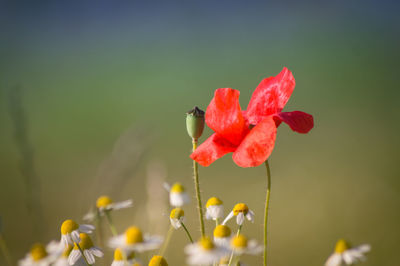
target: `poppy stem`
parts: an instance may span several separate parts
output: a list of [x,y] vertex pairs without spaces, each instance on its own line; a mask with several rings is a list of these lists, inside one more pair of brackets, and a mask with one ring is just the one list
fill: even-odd
[[[194,159],[193,162],[194,179],[196,195],[198,206],[198,212],[199,216],[201,233],[202,237],[205,237],[205,230],[203,214],[201,199],[200,189],[199,180],[198,169],[198,165],[196,161]],[[192,140],[193,148],[193,152],[195,151],[197,147],[198,141],[197,139],[193,138]]]
[[264,251],[263,255],[264,261],[264,266],[267,266],[267,232],[268,216],[269,202],[270,198],[271,182],[271,178],[270,167],[267,159],[265,162],[265,163],[267,174],[267,188],[265,206],[264,226]]

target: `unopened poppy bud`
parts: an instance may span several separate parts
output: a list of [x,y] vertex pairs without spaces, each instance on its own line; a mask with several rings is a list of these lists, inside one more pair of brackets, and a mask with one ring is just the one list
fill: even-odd
[[191,138],[196,139],[197,139],[202,135],[204,128],[205,121],[204,112],[196,106],[193,109],[187,112],[186,123],[188,133]]

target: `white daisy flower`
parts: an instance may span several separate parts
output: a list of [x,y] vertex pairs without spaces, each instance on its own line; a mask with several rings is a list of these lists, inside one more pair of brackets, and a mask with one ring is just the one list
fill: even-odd
[[[221,266],[229,266],[229,259],[231,258],[227,257],[225,257],[220,260],[218,265]],[[235,262],[237,263],[233,265],[237,266],[246,266],[246,264],[243,264],[243,263],[239,261],[240,262]]]
[[212,197],[207,201],[206,206],[206,211],[205,215],[206,219],[209,219],[216,220],[223,217],[224,213],[224,211],[223,202],[218,198],[216,197]]
[[185,251],[189,256],[187,260],[188,264],[193,265],[212,265],[219,262],[221,258],[228,255],[228,250],[219,246],[215,245],[211,239],[206,236],[196,243],[190,244],[186,246]]
[[154,255],[156,256],[153,256],[151,260],[150,260],[148,265],[151,266],[168,266],[168,264],[164,257],[163,257],[159,255]]
[[132,207],[133,206],[133,202],[131,199],[119,202],[113,202],[113,201],[110,197],[106,196],[102,196],[97,199],[96,204],[96,210],[92,210],[87,213],[83,218],[85,221],[89,221],[91,222],[95,220],[97,213],[102,216],[104,215],[106,211],[110,211],[123,209]]
[[259,245],[256,240],[250,240],[245,236],[241,234],[237,235],[235,235],[231,240],[230,244],[230,248],[233,252],[236,255],[249,254],[254,255],[258,254],[263,251],[263,246]]
[[137,263],[139,263],[135,258],[135,253],[132,251],[125,253],[122,249],[118,248],[116,248],[114,252],[114,258],[112,263],[111,266],[125,266],[125,260],[130,265]]
[[52,241],[46,247],[40,243],[37,243],[33,245],[30,251],[25,257],[25,258],[19,261],[18,264],[20,266],[47,266],[52,264],[62,252],[63,248],[60,242]]
[[235,205],[233,209],[225,219],[222,224],[226,224],[226,222],[235,216],[236,216],[236,220],[237,224],[241,226],[244,222],[245,218],[246,217],[248,221],[254,222],[254,215],[255,215],[253,211],[249,209],[247,205],[243,203],[239,203]]
[[158,249],[162,243],[162,237],[158,236],[143,235],[141,230],[135,226],[131,226],[124,232],[126,233],[111,238],[108,245],[112,248],[120,248],[125,251],[130,251],[145,252],[143,251]]
[[83,264],[85,260],[92,266],[95,262],[95,256],[98,257],[103,257],[104,254],[100,248],[94,246],[92,241],[89,235],[85,233],[80,233],[79,237],[80,237],[79,247],[83,252],[83,254],[85,258],[82,257],[82,254],[77,245],[77,243],[74,244],[74,247],[69,256],[68,259],[69,264],[72,265],[78,264],[79,265]]
[[95,228],[93,225],[89,225],[85,224],[80,225],[74,221],[69,219],[63,222],[61,226],[61,241],[64,245],[65,248],[69,244],[73,245],[75,243],[79,243],[80,241],[80,234],[78,233],[85,233],[89,234],[92,233]]
[[53,266],[69,266],[68,259],[69,256],[73,248],[73,246],[71,245],[67,245],[69,246],[65,247],[62,253],[57,259],[54,263]]
[[171,224],[175,229],[179,229],[181,227],[184,220],[184,213],[183,209],[179,208],[173,208],[170,214],[170,220]]
[[170,205],[176,207],[181,207],[184,205],[189,203],[190,202],[190,198],[185,189],[180,183],[176,183],[171,187],[169,184],[165,183],[164,186],[169,192]]
[[214,237],[214,241],[217,245],[225,247],[229,247],[232,233],[231,234],[231,230],[228,226],[224,225],[221,224],[221,225],[216,226],[213,233]]
[[365,244],[352,248],[350,246],[345,240],[341,239],[336,243],[335,251],[328,259],[325,264],[325,266],[340,266],[344,264],[347,265],[352,265],[352,264],[357,262],[366,260],[365,255],[365,253],[369,252],[371,248],[369,244]]

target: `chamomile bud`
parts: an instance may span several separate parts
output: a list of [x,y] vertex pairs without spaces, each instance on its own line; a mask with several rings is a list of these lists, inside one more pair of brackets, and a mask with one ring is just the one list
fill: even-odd
[[346,265],[351,265],[359,261],[363,261],[366,260],[365,253],[369,252],[371,248],[370,245],[366,244],[361,245],[356,247],[351,247],[350,244],[343,239],[339,239],[341,240],[338,240],[335,247],[335,251],[328,259],[325,264],[325,266],[338,266],[343,265],[343,263]]
[[182,225],[182,223],[184,219],[184,213],[183,209],[179,208],[175,208],[171,211],[170,216],[170,220],[171,224],[175,229],[179,229]]
[[84,233],[89,234],[93,232],[95,228],[93,225],[89,225],[85,224],[80,225],[73,220],[69,219],[63,222],[60,229],[61,233],[61,241],[64,245],[65,248],[69,244],[73,245],[75,243],[79,243],[80,241],[80,233]]
[[222,224],[217,226],[216,226],[213,233],[214,239],[214,241],[217,245],[225,247],[229,247],[231,237],[232,233],[230,228],[227,226]]
[[[95,262],[95,256],[98,257],[103,257],[103,253],[101,249],[95,246],[94,245],[89,235],[85,233],[80,233],[80,242],[74,244],[74,247],[70,254],[68,258],[68,261],[70,265],[74,265],[76,263],[84,263],[85,259],[92,266]],[[82,253],[80,250],[80,248],[83,252],[84,257],[85,255],[85,258],[82,257]],[[79,243],[79,248],[78,246]]]
[[236,216],[236,221],[238,225],[242,225],[246,217],[248,221],[254,222],[254,213],[253,211],[249,209],[247,205],[243,203],[239,203],[235,205],[233,209],[225,219],[223,222],[224,225],[228,220],[229,220],[235,216]]
[[169,191],[169,195],[170,205],[174,207],[181,207],[186,204],[187,204],[191,201],[190,200],[189,196],[184,187],[181,183],[177,182],[171,186],[165,182],[164,187]]
[[163,256],[158,255],[154,255],[156,256],[153,256],[151,260],[149,262],[148,266],[168,266],[168,264],[166,260]]
[[194,108],[186,113],[186,123],[187,131],[189,135],[192,139],[196,139],[200,138],[202,134],[204,129],[205,121],[204,111],[203,111],[196,106]]
[[216,220],[223,217],[224,211],[223,203],[219,198],[215,197],[210,197],[212,198],[209,198],[206,204],[206,211],[205,215],[206,219],[209,219]]
[[158,249],[163,241],[162,237],[158,236],[152,236],[147,234],[143,235],[142,231],[136,226],[130,226],[125,232],[125,233],[111,238],[108,245],[112,248],[120,248],[125,251],[129,251],[144,252],[144,251]]

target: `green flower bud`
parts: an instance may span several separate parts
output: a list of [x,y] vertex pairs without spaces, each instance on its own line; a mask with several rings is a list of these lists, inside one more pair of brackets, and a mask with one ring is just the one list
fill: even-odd
[[186,121],[187,130],[190,137],[197,140],[202,134],[203,133],[205,121],[204,112],[196,106],[194,108],[186,113],[187,114]]

